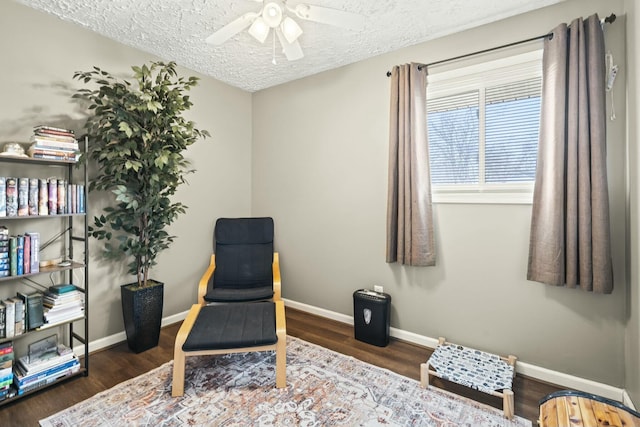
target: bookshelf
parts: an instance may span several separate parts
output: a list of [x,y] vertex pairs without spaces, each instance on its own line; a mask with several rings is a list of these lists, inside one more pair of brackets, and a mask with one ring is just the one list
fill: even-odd
[[[88,334],[89,328],[89,306],[88,223],[85,203],[80,212],[66,213],[76,210],[67,205],[65,213],[44,215],[0,216],[0,226],[6,227],[10,234],[29,232],[48,233],[53,233],[53,237],[45,242],[41,239],[40,244],[62,255],[62,259],[70,261],[61,265],[55,261],[50,265],[40,266],[39,271],[0,277],[0,301],[14,297],[17,290],[28,292],[45,292],[52,283],[69,283],[75,285],[84,296],[84,301],[81,306],[84,312],[54,323],[45,323],[33,329],[25,329],[23,333],[12,337],[0,337],[0,349],[10,341],[13,348],[14,364],[27,353],[26,349],[30,344],[56,333],[59,342],[72,349],[80,360],[80,368],[64,376],[46,381],[42,381],[42,386],[26,388],[20,392],[15,390],[6,397],[0,396],[0,407],[38,391],[79,376],[87,376],[89,372]],[[86,163],[78,163],[74,161],[20,157],[0,156],[0,176],[10,176],[15,177],[22,175],[32,178],[36,175],[42,180],[47,176],[55,175],[67,184],[82,185],[82,198],[85,202],[88,189],[88,175]],[[82,151],[86,152],[88,143],[86,136],[81,142]],[[46,259],[40,246],[40,261]]]

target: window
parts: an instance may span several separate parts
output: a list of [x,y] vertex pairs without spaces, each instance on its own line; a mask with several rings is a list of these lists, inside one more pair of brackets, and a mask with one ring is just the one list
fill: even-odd
[[427,90],[427,117],[433,197],[434,202],[513,203],[530,203],[535,178],[540,112],[541,78],[541,50],[451,71],[429,74]]

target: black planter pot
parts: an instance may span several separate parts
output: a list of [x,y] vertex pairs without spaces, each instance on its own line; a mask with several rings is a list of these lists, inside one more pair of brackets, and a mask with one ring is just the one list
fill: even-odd
[[150,285],[144,288],[136,288],[137,284],[129,284],[121,286],[121,294],[123,314],[128,347],[137,354],[157,346],[159,339],[161,325],[163,305],[163,294],[164,284],[161,282],[153,281]]

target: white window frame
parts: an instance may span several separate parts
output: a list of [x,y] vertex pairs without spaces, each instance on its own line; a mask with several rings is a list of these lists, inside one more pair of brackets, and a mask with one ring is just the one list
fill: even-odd
[[[505,84],[542,76],[542,48],[533,51],[473,65],[440,72],[429,70],[427,78],[427,99],[454,95],[473,90]],[[482,203],[505,204],[532,204],[534,182],[504,184],[486,183],[463,185],[432,185],[432,203]],[[480,176],[484,176],[484,146],[485,140],[484,131],[485,121],[483,108],[479,118],[480,136],[480,149],[479,170]],[[484,91],[480,91],[479,103],[484,105]]]

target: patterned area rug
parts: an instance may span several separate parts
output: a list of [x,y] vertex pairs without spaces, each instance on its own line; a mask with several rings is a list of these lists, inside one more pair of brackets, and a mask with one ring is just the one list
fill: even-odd
[[193,357],[187,359],[185,386],[185,395],[180,398],[171,398],[172,362],[111,388],[39,422],[44,427],[83,426],[268,426],[407,426],[531,427],[530,421],[517,417],[512,421],[504,419],[501,411],[432,387],[424,390],[416,381],[358,360],[292,337],[288,337],[287,360],[287,389],[275,389],[275,354],[271,352],[252,353],[213,357]]

